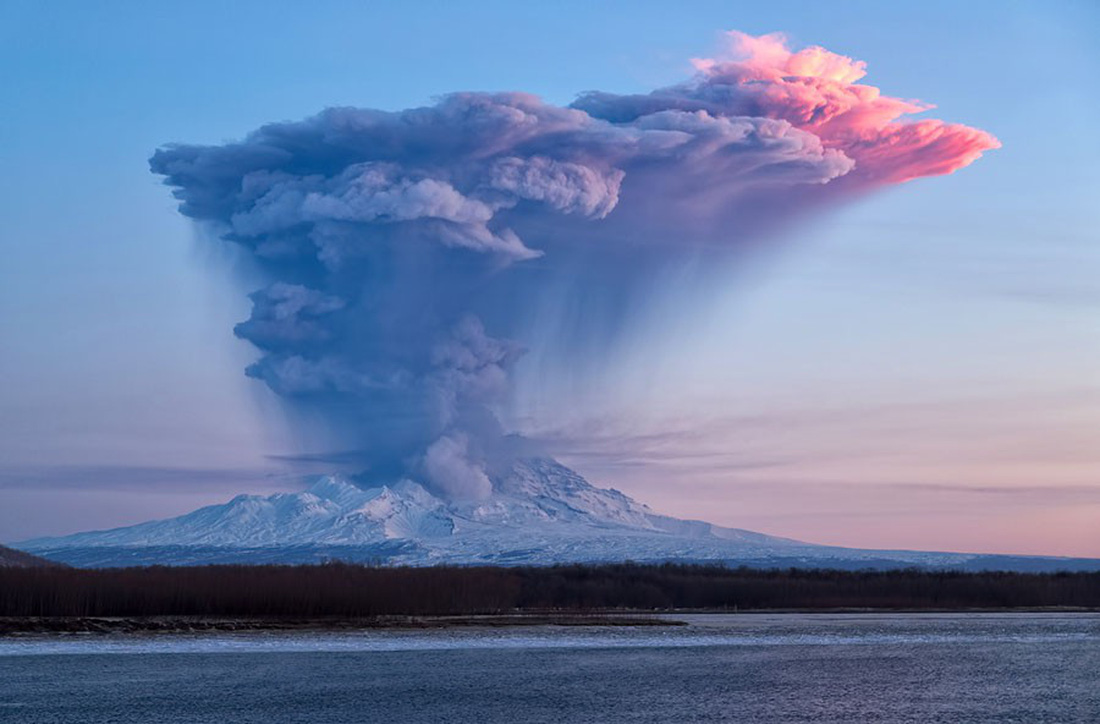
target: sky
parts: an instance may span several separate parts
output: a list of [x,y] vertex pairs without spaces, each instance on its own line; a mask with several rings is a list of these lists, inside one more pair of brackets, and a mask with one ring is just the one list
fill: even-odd
[[1100,241],[1097,237],[1100,147],[1094,128],[1100,11],[1093,3],[708,3],[312,3],[307,13],[288,3],[9,3],[0,4],[0,70],[8,96],[0,120],[0,340],[0,542],[126,524],[177,514],[245,492],[297,489],[314,470],[300,461],[305,450],[278,399],[243,371],[258,355],[232,328],[249,317],[251,303],[238,287],[239,261],[201,237],[147,162],[166,143],[224,144],[270,121],[297,121],[334,105],[399,110],[424,105],[453,90],[524,91],[563,106],[590,89],[632,95],[681,82],[695,72],[690,59],[720,56],[728,30],[786,33],[793,48],[815,45],[867,62],[867,81],[888,94],[935,104],[928,115],[990,131],[1003,146],[954,174],[909,181],[792,224],[700,294],[664,299],[601,360],[615,375],[546,374],[537,354],[520,360],[506,421],[598,484],[616,487],[666,513],[816,542],[865,547],[1100,556]]

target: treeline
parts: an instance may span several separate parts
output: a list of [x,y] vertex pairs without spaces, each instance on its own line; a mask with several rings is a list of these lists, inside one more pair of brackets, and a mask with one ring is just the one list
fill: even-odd
[[429,568],[371,567],[336,563],[314,566],[234,566],[162,567],[92,570],[58,568],[0,569],[0,617],[116,617],[149,616],[269,617],[347,617],[494,614],[522,611],[570,611],[682,609],[732,610],[869,608],[874,609],[993,609],[1039,607],[1100,607],[1100,573],[1048,573],[896,571],[763,570],[704,565],[607,565],[510,568],[494,567],[441,567]]

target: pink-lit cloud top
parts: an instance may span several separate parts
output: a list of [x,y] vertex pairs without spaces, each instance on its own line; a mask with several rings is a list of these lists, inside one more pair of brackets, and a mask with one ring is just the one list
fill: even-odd
[[860,83],[867,73],[866,64],[815,45],[792,53],[783,34],[775,33],[756,37],[737,31],[729,31],[729,57],[693,60],[700,75],[691,81],[642,96],[617,96],[591,92],[577,105],[593,114],[623,122],[636,114],[651,112],[657,108],[700,111],[713,116],[734,117],[738,116],[780,119],[819,138],[823,148],[841,151],[855,166],[836,183],[863,187],[899,183],[921,177],[949,174],[972,163],[986,151],[1000,147],[999,141],[989,133],[965,125],[934,119],[913,120],[907,116],[934,108],[931,104],[884,95],[877,87]]

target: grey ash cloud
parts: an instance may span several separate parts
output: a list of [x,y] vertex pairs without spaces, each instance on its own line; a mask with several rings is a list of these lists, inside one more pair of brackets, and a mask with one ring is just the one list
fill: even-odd
[[[877,89],[856,85],[864,66],[816,47],[792,54],[779,36],[740,37],[742,60],[702,63],[694,80],[643,96],[588,93],[571,107],[554,106],[524,93],[456,93],[425,107],[394,112],[334,107],[302,121],[267,124],[236,142],[213,146],[167,145],[154,153],[150,168],[172,187],[182,213],[244,253],[267,286],[250,290],[253,314],[234,331],[261,352],[247,372],[281,397],[317,454],[336,449],[351,466],[377,477],[413,475],[454,498],[485,496],[492,466],[515,442],[503,434],[500,416],[511,392],[512,371],[528,347],[550,348],[558,365],[578,365],[601,354],[672,267],[690,261],[718,262],[795,212],[869,186],[952,170],[968,163],[996,141],[966,127],[895,120],[924,107],[879,95]],[[943,138],[961,139],[947,150]]]

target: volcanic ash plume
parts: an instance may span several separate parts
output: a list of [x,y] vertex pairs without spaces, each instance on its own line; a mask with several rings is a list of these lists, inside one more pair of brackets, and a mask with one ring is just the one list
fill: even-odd
[[[960,169],[999,144],[991,135],[965,126],[905,117],[927,107],[882,95],[877,88],[860,84],[865,65],[815,46],[792,54],[781,35],[754,37],[732,32],[730,59],[695,61],[698,75],[684,83],[643,95],[585,94],[570,107],[556,107],[524,93],[457,93],[431,106],[396,112],[334,107],[301,122],[268,124],[239,142],[218,146],[171,145],[155,152],[150,167],[173,187],[182,212],[244,252],[267,285],[251,291],[252,315],[234,330],[262,353],[246,372],[280,396],[302,428],[324,429],[326,449],[343,451],[348,464],[377,476],[412,475],[452,498],[482,498],[490,492],[493,461],[502,454],[505,439],[498,413],[511,392],[510,372],[528,346],[551,346],[556,360],[585,360],[622,331],[624,320],[651,290],[661,270],[688,257],[725,257],[783,217],[886,185]],[[557,325],[530,325],[549,310],[556,312]]]

